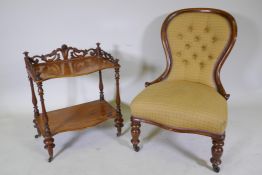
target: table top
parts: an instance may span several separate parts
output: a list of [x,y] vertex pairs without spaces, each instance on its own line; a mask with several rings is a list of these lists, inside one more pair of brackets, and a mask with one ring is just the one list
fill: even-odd
[[109,68],[116,68],[120,67],[117,59],[115,59],[109,54],[101,49],[98,42],[96,49],[81,50],[71,47],[64,45],[62,47],[52,51],[50,54],[42,55],[38,55],[30,57],[26,51],[25,54],[25,62],[27,71],[30,77],[36,82],[41,82],[49,79],[67,77],[72,77],[84,75],[92,73],[101,70]]
[[[48,112],[47,113],[49,121],[48,121],[50,129],[52,135],[63,132],[70,131],[78,130],[95,126],[109,119],[115,118],[116,116],[116,110],[107,102],[103,100],[96,100],[98,101],[94,101],[69,107]],[[45,124],[42,112],[38,118],[37,116],[37,123],[38,123],[41,134],[44,135]]]

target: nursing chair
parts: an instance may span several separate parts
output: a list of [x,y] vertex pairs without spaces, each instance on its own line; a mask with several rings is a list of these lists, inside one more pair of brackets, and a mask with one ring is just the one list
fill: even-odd
[[139,151],[139,139],[141,122],[152,124],[168,130],[183,133],[189,133],[198,134],[211,137],[213,145],[211,149],[212,155],[211,160],[214,172],[219,172],[225,136],[225,130],[227,123],[227,100],[229,96],[223,88],[220,78],[220,71],[236,40],[237,32],[237,27],[234,19],[231,15],[224,11],[216,9],[204,8],[192,8],[188,9],[184,9],[171,13],[165,20],[162,26],[161,33],[162,42],[166,56],[166,70],[154,81],[145,83],[146,88],[139,94],[134,99],[131,104],[131,131],[133,147],[135,151]]

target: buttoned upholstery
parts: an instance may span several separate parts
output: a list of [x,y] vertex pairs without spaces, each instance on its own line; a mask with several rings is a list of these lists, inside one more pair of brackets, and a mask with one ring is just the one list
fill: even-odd
[[202,8],[191,8],[189,9],[184,9],[171,13],[165,20],[162,26],[161,32],[162,42],[167,59],[167,66],[163,73],[153,81],[146,83],[146,88],[135,97],[131,103],[131,133],[132,137],[131,142],[135,151],[139,151],[141,147],[137,146],[140,142],[139,137],[141,132],[140,128],[142,122],[153,124],[168,130],[185,133],[191,133],[203,135],[211,137],[213,145],[211,149],[212,156],[210,161],[215,172],[219,172],[225,136],[225,131],[228,119],[227,100],[229,96],[224,89],[220,80],[220,71],[224,62],[234,45],[237,34],[237,27],[234,18],[228,13],[218,9]]
[[170,22],[167,28],[167,38],[171,53],[173,65],[170,73],[168,77],[169,80],[186,80],[194,82],[198,82],[213,87],[215,87],[213,76],[214,66],[222,52],[224,48],[229,41],[230,33],[230,27],[229,23],[227,19],[218,14],[209,13],[191,12],[187,12],[174,17]]
[[175,16],[170,20],[165,29],[168,48],[171,58],[171,69],[166,79],[159,83],[151,85],[141,92],[131,103],[131,110],[132,116],[147,120],[173,128],[178,128],[188,130],[198,131],[216,134],[220,134],[224,133],[227,122],[227,104],[225,98],[218,93],[216,87],[214,80],[214,70],[217,62],[223,52],[229,41],[231,33],[231,28],[230,24],[226,18],[216,13],[185,12]]

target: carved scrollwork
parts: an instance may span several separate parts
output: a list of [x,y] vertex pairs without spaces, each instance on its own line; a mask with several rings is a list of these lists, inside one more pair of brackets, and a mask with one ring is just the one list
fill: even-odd
[[100,43],[96,43],[97,46],[94,50],[94,48],[82,50],[76,49],[78,48],[69,47],[66,45],[62,45],[62,47],[54,50],[51,53],[43,55],[36,55],[31,57],[29,56],[29,52],[24,52],[25,58],[29,60],[32,64],[45,63],[51,62],[58,61],[73,59],[81,57],[89,57],[87,56],[98,57],[103,58],[115,64],[118,64],[118,60],[113,58],[112,55],[106,52],[100,48]]
[[95,49],[81,50],[77,50],[79,49],[71,48],[73,49],[69,50],[70,56],[71,59],[85,56],[95,56]]

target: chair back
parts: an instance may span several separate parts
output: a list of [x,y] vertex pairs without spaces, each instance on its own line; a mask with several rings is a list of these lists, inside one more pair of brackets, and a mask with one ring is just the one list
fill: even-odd
[[237,34],[237,28],[235,20],[231,15],[224,11],[216,9],[204,8],[193,8],[189,9],[183,9],[170,14],[165,20],[162,26],[161,35],[163,44],[167,58],[168,64],[167,68],[168,70],[167,80],[186,80],[201,83],[218,89],[218,90],[222,95],[226,94],[220,81],[220,70],[224,62],[231,50],[235,42]]

